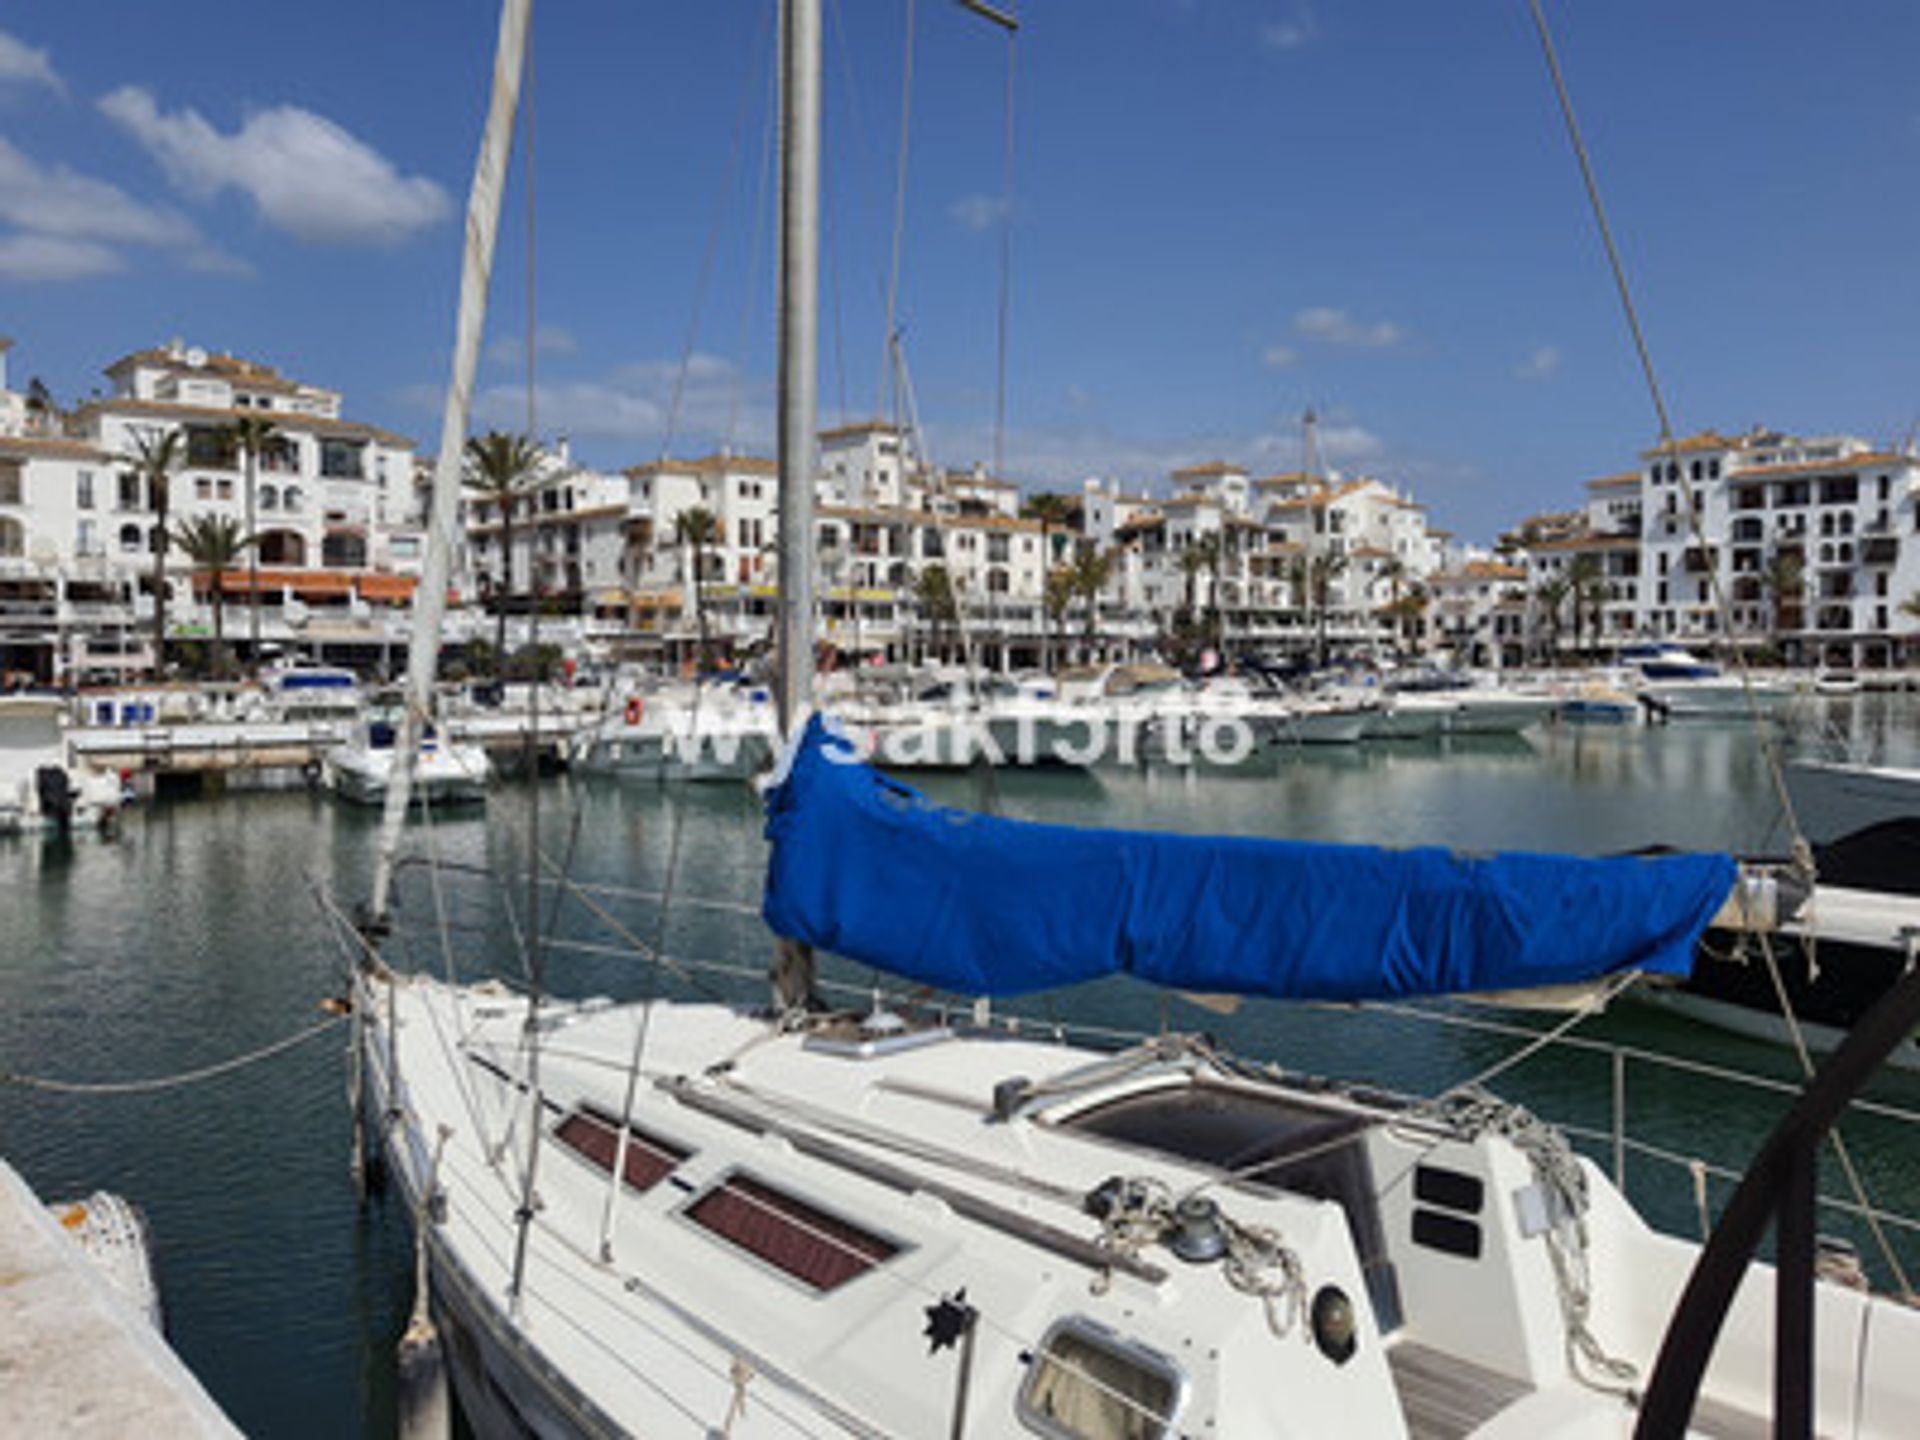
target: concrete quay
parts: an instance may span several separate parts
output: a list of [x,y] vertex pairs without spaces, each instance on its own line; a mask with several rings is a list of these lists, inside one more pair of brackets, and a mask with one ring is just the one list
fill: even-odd
[[194,1440],[241,1435],[155,1329],[120,1296],[14,1170],[0,1160],[0,1435],[60,1440]]
[[[67,735],[74,758],[102,770],[130,772],[138,786],[171,781],[216,784],[223,778],[242,785],[248,778],[296,783],[303,774],[313,775],[325,754],[347,738],[348,726],[335,722],[256,722],[236,721],[74,728]],[[463,715],[441,722],[449,738],[480,744],[508,766],[531,744],[544,756],[566,759],[575,735],[592,720],[575,714],[542,715],[536,727],[525,714],[486,714]]]

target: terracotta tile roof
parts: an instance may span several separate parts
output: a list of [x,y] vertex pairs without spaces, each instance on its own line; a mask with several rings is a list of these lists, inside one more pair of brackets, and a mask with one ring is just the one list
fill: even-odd
[[898,428],[889,422],[878,419],[871,419],[851,423],[821,431],[818,437],[822,442],[830,440],[849,438],[876,433],[898,435]]
[[1731,483],[1755,483],[1778,478],[1798,478],[1825,475],[1843,476],[1874,467],[1914,467],[1920,463],[1911,457],[1889,452],[1873,451],[1838,457],[1823,461],[1771,466],[1744,465],[1727,469],[1726,478]]
[[1593,479],[1586,482],[1589,489],[1638,487],[1643,479],[1639,471],[1622,473]]
[[293,411],[211,407],[120,398],[86,402],[74,412],[75,417],[115,414],[170,419],[183,423],[225,424],[240,418],[267,418],[281,431],[307,431],[321,437],[338,437],[376,440],[391,446],[413,450],[416,441],[363,422],[329,418]]
[[38,436],[0,436],[0,455],[29,459],[39,456],[111,462],[117,458],[113,454],[87,442],[60,437]]
[[1734,448],[1738,442],[1712,430],[1706,430],[1693,435],[1675,440],[1671,445],[1657,445],[1641,452],[1642,458],[1650,460],[1663,457],[1671,453],[1683,454],[1712,450],[1722,450]]
[[1212,460],[1176,469],[1170,473],[1175,478],[1209,476],[1246,473],[1244,467],[1221,460]]
[[716,453],[703,457],[681,460],[671,459],[649,462],[629,467],[619,473],[629,477],[663,474],[685,474],[708,475],[734,473],[778,476],[778,466],[774,460],[755,456],[729,456]]
[[1038,521],[998,514],[974,515],[943,515],[923,510],[886,507],[858,507],[820,504],[815,507],[815,519],[840,519],[869,523],[914,526],[952,531],[975,529],[1008,530],[1038,534],[1042,528]]

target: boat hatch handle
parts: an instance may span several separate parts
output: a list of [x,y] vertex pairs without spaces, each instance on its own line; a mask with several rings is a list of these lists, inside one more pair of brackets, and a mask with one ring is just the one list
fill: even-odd
[[1884,1061],[1920,1024],[1920,968],[1909,968],[1857,1023],[1817,1071],[1751,1163],[1697,1261],[1665,1335],[1635,1430],[1636,1440],[1665,1440],[1686,1434],[1703,1375],[1729,1307],[1769,1222],[1777,1225],[1773,1434],[1778,1437],[1811,1437],[1814,1409],[1813,1374],[1816,1166],[1819,1148],[1842,1112]]
[[655,1083],[661,1090],[688,1107],[756,1134],[776,1134],[801,1154],[832,1164],[903,1194],[924,1193],[941,1201],[956,1213],[1097,1271],[1117,1271],[1156,1286],[1168,1278],[1164,1269],[966,1191],[856,1151],[850,1147],[703,1090],[685,1078],[663,1077]]

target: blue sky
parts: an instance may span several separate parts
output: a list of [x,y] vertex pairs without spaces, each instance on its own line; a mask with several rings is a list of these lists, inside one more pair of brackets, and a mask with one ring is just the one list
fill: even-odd
[[[1629,467],[1655,426],[1522,0],[1019,0],[1005,460],[1013,479],[1061,486],[1093,473],[1163,487],[1170,467],[1217,457],[1272,471],[1300,463],[1300,411],[1314,405],[1332,462],[1411,486],[1442,524],[1481,540],[1522,514],[1577,503],[1583,480]],[[350,414],[431,441],[451,342],[460,215],[481,119],[496,16],[485,3],[190,4],[14,0],[0,17],[0,332],[14,336],[13,383],[41,376],[63,401],[84,398],[114,357],[177,336],[346,391]],[[1771,426],[1902,441],[1920,418],[1920,96],[1911,83],[1920,5],[1881,0],[1818,8],[1793,0],[1547,0],[1549,14],[1678,428]],[[673,450],[771,449],[771,212],[762,180],[774,41],[770,0],[539,0],[535,13],[533,275],[539,427],[609,468],[657,458],[678,390]],[[917,0],[899,312],[919,414],[939,463],[992,458],[1008,43],[950,0]],[[904,0],[827,0],[828,224],[821,421],[868,417],[882,401],[884,309],[909,8]],[[482,418],[524,425],[528,286],[524,169],[517,164],[496,277]]]

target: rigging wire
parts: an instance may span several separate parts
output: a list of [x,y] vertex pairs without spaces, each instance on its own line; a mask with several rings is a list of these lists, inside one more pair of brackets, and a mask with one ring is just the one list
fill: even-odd
[[[1660,426],[1660,446],[1668,477],[1679,484],[1691,538],[1705,561],[1705,572],[1723,633],[1731,637],[1735,626],[1715,555],[1704,534],[1703,508],[1686,466],[1680,462],[1678,445],[1638,313],[1542,5],[1542,0],[1527,1],[1632,340]],[[1739,644],[1729,643],[1745,699],[1791,839],[1793,864],[1811,880],[1818,880],[1815,859],[1788,792],[1778,738],[1769,731],[1755,694],[1751,669]],[[1798,1022],[1772,952],[1762,939],[1784,1018],[1794,1037],[1803,1071],[1811,1076],[1813,1066],[1801,1040]],[[1873,1211],[1862,1177],[1852,1163],[1837,1124],[1828,1132],[1851,1188],[1864,1211]],[[1904,1291],[1912,1293],[1903,1270],[1878,1226],[1873,1231]],[[1810,928],[1804,940],[1806,964],[1818,966],[1817,933]],[[1805,917],[1812,922],[1818,894],[1816,884]]]
[[995,407],[993,434],[993,472],[996,479],[1005,479],[1005,441],[1013,219],[1015,198],[1015,113],[1018,23],[1006,22],[1007,50],[1004,141],[997,330],[997,361]]
[[913,95],[916,0],[906,0],[904,49],[901,63],[902,79],[891,245],[891,256],[886,289],[881,380],[876,399],[876,411],[899,427],[898,352],[897,320],[904,228]]
[[[759,65],[752,62],[745,67],[737,103],[728,164],[714,198],[713,209],[697,274],[689,317],[662,435],[660,461],[669,460],[677,429],[720,239],[729,212],[732,187],[740,172],[744,152],[745,136]],[[764,54],[773,11],[769,6],[755,38],[754,56]]]
[[1742,689],[1777,796],[1792,834],[1795,864],[1811,877],[1814,870],[1812,856],[1786,785],[1778,740],[1769,732],[1755,692],[1751,669],[1742,648],[1731,640],[1734,631],[1732,611],[1712,548],[1705,537],[1702,505],[1686,468],[1679,460],[1679,443],[1618,247],[1541,0],[1528,0],[1529,8],[1629,333],[1658,423],[1658,447],[1670,476],[1680,485],[1690,536],[1702,557],[1715,611],[1742,682]]

